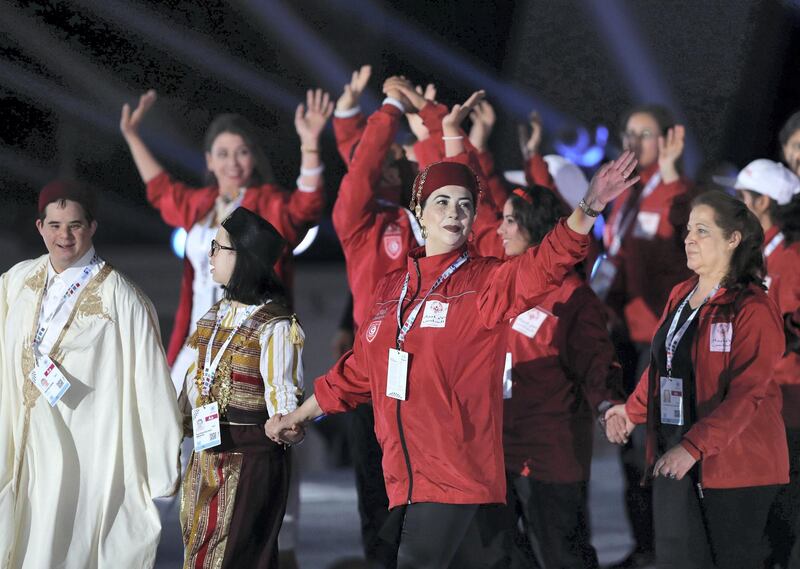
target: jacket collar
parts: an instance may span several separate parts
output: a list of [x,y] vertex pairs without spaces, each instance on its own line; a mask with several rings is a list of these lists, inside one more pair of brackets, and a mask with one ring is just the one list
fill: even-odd
[[[722,305],[734,303],[740,290],[721,287],[713,297],[708,301],[707,305]],[[674,308],[684,297],[690,293],[697,284],[699,279],[696,275],[676,286],[670,310]],[[763,290],[758,285],[750,284],[747,288],[752,291]]]
[[659,170],[659,166],[657,161],[638,172],[640,177],[639,185],[645,186],[650,180]]
[[421,288],[426,289],[430,287],[441,275],[463,252],[467,250],[467,245],[466,243],[454,251],[433,256],[426,256],[424,247],[418,247],[411,250],[407,256],[407,271],[411,277],[409,283],[411,290],[415,290],[417,270],[419,270]]
[[776,225],[773,225],[769,230],[765,232],[763,245],[765,246],[780,232],[780,228]]

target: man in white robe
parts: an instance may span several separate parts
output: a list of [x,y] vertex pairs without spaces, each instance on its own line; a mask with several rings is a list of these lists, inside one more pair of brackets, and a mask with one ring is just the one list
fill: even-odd
[[[181,422],[152,304],[139,289],[95,254],[92,239],[97,225],[93,219],[91,194],[75,184],[56,182],[47,186],[40,194],[38,227],[49,254],[17,264],[0,277],[0,569],[53,569],[152,568],[161,528],[153,498],[174,493],[179,480],[179,447],[182,436]],[[70,385],[57,401],[57,390],[40,390],[30,378],[34,368],[41,374],[51,360]]]

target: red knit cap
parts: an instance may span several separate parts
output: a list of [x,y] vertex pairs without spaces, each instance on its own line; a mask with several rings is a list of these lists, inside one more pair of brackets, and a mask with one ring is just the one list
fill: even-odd
[[44,213],[47,206],[51,203],[61,200],[71,200],[80,204],[89,218],[94,218],[95,202],[93,192],[86,187],[79,184],[73,181],[65,180],[54,180],[45,186],[41,191],[39,195],[38,208],[40,214]]

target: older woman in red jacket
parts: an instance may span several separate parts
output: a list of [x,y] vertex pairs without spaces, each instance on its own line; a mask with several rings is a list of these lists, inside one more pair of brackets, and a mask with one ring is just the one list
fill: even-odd
[[345,412],[362,402],[373,401],[377,436],[384,452],[383,465],[390,505],[404,518],[398,555],[399,569],[447,568],[471,526],[480,504],[505,502],[505,478],[502,445],[502,396],[500,380],[505,337],[502,326],[508,318],[520,314],[561,283],[571,267],[583,257],[595,213],[636,179],[629,179],[636,163],[629,153],[597,174],[583,203],[536,247],[510,261],[470,256],[466,243],[473,223],[479,187],[474,172],[463,163],[463,138],[458,126],[481,96],[478,92],[463,107],[457,104],[442,122],[448,155],[456,161],[432,164],[420,173],[414,185],[415,212],[427,234],[426,246],[409,252],[406,269],[389,274],[377,285],[365,322],[360,328],[353,349],[316,383],[315,394],[294,413],[271,419],[266,432],[279,441],[284,432],[325,413]]
[[721,192],[707,192],[693,201],[685,244],[688,266],[697,276],[674,287],[653,341],[649,367],[625,405],[614,406],[606,414],[608,439],[616,443],[626,441],[635,424],[647,423],[647,474],[653,481],[656,554],[659,568],[686,568],[715,566],[719,569],[755,569],[763,560],[762,539],[768,511],[780,485],[788,482],[788,462],[779,388],[772,374],[784,350],[783,327],[774,303],[768,298],[761,281],[765,274],[762,252],[763,232],[757,220],[743,203]]
[[[156,101],[156,92],[151,90],[142,95],[136,108],[132,110],[127,104],[123,107],[120,126],[142,180],[147,186],[147,199],[169,225],[187,230],[186,252],[179,305],[168,349],[168,360],[173,369],[173,380],[179,389],[191,358],[184,344],[199,319],[222,295],[222,289],[210,279],[207,252],[221,222],[238,206],[245,207],[269,221],[293,247],[300,242],[308,229],[320,219],[324,205],[321,176],[323,169],[319,152],[319,136],[334,108],[326,93],[307,91],[307,105],[299,105],[295,117],[295,126],[301,141],[302,162],[297,192],[288,192],[272,182],[270,166],[254,135],[254,130],[248,121],[239,115],[225,114],[216,117],[208,129],[205,138],[205,154],[210,184],[202,188],[193,188],[172,179],[166,172],[139,135],[140,125]],[[277,263],[276,270],[291,295],[291,247]]]

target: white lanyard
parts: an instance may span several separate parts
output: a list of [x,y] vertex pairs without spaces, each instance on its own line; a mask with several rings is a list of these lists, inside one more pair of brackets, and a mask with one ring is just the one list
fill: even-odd
[[784,240],[784,233],[780,232],[774,236],[767,245],[764,250],[764,257],[769,257],[775,250]]
[[403,210],[408,218],[414,236],[419,246],[422,246],[426,243],[422,233],[420,225],[414,214],[407,208],[405,208],[385,199],[380,198],[376,200],[379,205],[386,207],[396,207]]
[[412,310],[404,324],[401,323],[402,304],[408,291],[408,286],[411,274],[407,273],[405,279],[398,303],[397,310],[397,322],[400,329],[397,338],[397,345],[400,346],[404,343],[405,337],[413,325],[422,306],[431,294],[460,267],[470,258],[466,251],[447,268],[437,279],[419,304]]
[[229,336],[219,349],[212,362],[211,356],[214,340],[224,318],[230,310],[230,305],[227,305],[223,311],[222,307],[218,312],[215,324],[206,349],[203,371],[203,378],[202,395],[206,397],[209,393],[214,380],[214,376],[224,353],[240,327],[262,305],[252,306],[248,306],[243,312],[231,331]]
[[[32,343],[35,352],[45,336],[49,327],[55,318],[62,309],[69,298],[79,291],[86,283],[90,278],[94,269],[100,262],[99,256],[95,254],[81,273],[77,280],[70,285],[53,311],[48,315],[44,316],[40,314],[39,325],[35,336]],[[46,297],[46,287],[44,294]]]
[[636,216],[636,212],[644,199],[650,196],[661,181],[661,175],[658,171],[652,177],[643,189],[636,202],[632,207],[627,207],[623,206],[619,211],[612,228],[612,241],[608,252],[611,257],[616,256],[620,249],[622,241],[633,222]]
[[672,373],[672,363],[674,355],[676,349],[691,323],[701,308],[710,298],[714,296],[721,286],[718,283],[704,299],[698,307],[694,309],[682,326],[676,331],[677,325],[684,308],[696,290],[699,285],[696,285],[692,291],[681,303],[673,318],[669,329],[666,336],[666,365],[667,375],[671,377]]

